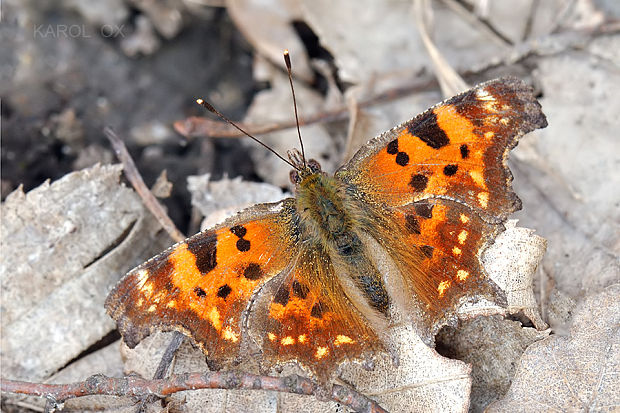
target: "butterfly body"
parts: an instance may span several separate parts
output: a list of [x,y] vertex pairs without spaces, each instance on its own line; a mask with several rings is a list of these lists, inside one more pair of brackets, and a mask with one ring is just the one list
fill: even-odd
[[420,337],[430,345],[438,328],[455,319],[458,309],[465,303],[485,299],[501,304],[504,295],[486,275],[480,259],[485,249],[503,229],[502,221],[521,204],[509,185],[512,177],[506,165],[507,154],[524,133],[546,126],[546,120],[530,88],[518,79],[505,78],[487,82],[440,104],[370,141],[331,177],[321,171],[317,162],[290,157],[297,170],[292,175],[297,195],[274,204],[255,205],[215,227],[179,243],[131,271],[114,289],[106,301],[107,312],[115,319],[125,340],[132,347],[154,330],[177,330],[189,335],[215,366],[228,367],[248,354],[257,354],[265,368],[295,361],[323,384],[332,380],[345,360],[368,360],[379,351],[389,350],[389,327],[396,322],[411,323]]
[[[355,188],[347,185],[335,177],[319,172],[310,172],[296,186],[297,211],[300,217],[301,249],[305,244],[316,245],[323,251],[323,256],[333,264],[336,277],[340,283],[350,287],[342,290],[350,296],[359,298],[353,301],[363,308],[363,313],[371,313],[377,311],[386,315],[389,307],[389,297],[381,275],[369,258],[367,249],[359,235],[360,231],[365,231],[364,222],[368,222],[370,218],[366,212],[368,205],[361,202],[352,195],[356,192]],[[356,290],[353,294],[352,289]]]

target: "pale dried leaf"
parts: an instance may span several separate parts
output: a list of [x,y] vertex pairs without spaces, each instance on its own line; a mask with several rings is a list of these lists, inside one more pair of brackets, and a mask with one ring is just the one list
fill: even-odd
[[[430,61],[416,27],[412,10],[412,3],[394,0],[378,2],[371,0],[358,1],[348,0],[333,2],[322,0],[302,0],[303,16],[319,38],[322,46],[329,50],[335,59],[341,79],[354,83],[362,83],[377,75],[405,69],[414,73],[423,68],[430,69]],[[445,8],[441,2],[433,2],[435,14],[435,29],[431,34],[438,49],[445,54],[450,66],[462,70],[499,53],[502,49],[494,43],[489,42],[487,36],[464,22],[460,16]],[[526,19],[526,12],[520,12],[516,16],[513,8],[513,20]],[[450,27],[450,30],[442,30],[443,27]],[[511,7],[508,3],[503,7]]]
[[258,52],[280,68],[286,71],[283,56],[284,49],[289,49],[295,77],[310,83],[314,76],[311,69],[306,51],[303,44],[294,29],[292,24],[294,20],[300,20],[300,11],[296,0],[227,0],[226,3],[228,12],[236,25]]
[[[528,152],[533,151],[538,155],[521,158],[521,148],[515,149],[515,158],[521,159],[511,167],[515,177],[513,185],[523,201],[523,211],[518,214],[521,224],[536,229],[539,234],[549,240],[549,249],[542,263],[543,270],[551,279],[540,288],[550,289],[554,287],[575,299],[579,299],[586,293],[594,292],[620,280],[620,190],[620,147],[617,136],[617,125],[612,121],[620,111],[620,101],[615,98],[615,90],[620,83],[620,76],[617,67],[602,59],[592,56],[586,59],[580,54],[571,53],[541,59],[538,74],[544,96],[540,101],[550,123],[547,128],[525,138],[529,145]],[[605,41],[620,48],[620,36],[616,35]]]
[[343,376],[344,380],[354,383],[357,389],[376,400],[389,411],[410,412],[467,412],[471,383],[471,367],[462,362],[445,358],[422,342],[409,325],[392,329],[392,337],[399,353],[399,364],[396,368],[389,356],[383,355],[377,358],[374,371],[367,371],[358,366],[351,366],[345,369]]
[[170,196],[173,186],[173,184],[168,180],[167,175],[167,170],[162,170],[162,171],[151,188],[150,190],[155,197],[160,198],[167,198]]
[[497,237],[494,243],[484,253],[482,259],[483,264],[489,275],[501,289],[505,292],[508,305],[507,309],[509,313],[514,314],[522,311],[533,323],[539,329],[544,329],[548,327],[540,316],[539,309],[533,290],[533,278],[539,263],[542,259],[546,250],[547,243],[545,239],[534,234],[532,229],[516,227],[516,220],[510,220],[505,224],[506,230]]
[[186,179],[188,183],[187,187],[192,196],[192,205],[197,208],[203,216],[207,217],[216,212],[223,209],[240,211],[242,209],[257,203],[277,202],[287,196],[280,188],[270,184],[245,181],[238,177],[232,179],[226,178],[216,181],[212,181],[209,174],[205,174],[198,176],[190,176]]
[[470,411],[477,412],[481,411],[491,402],[503,396],[509,388],[515,371],[515,367],[523,352],[529,345],[549,335],[549,330],[541,331],[531,328],[524,328],[520,322],[509,320],[499,316],[481,317],[459,322],[458,328],[450,327],[441,330],[437,338],[437,348],[441,355],[463,361],[472,366],[472,386]]
[[163,247],[162,239],[157,235],[159,227],[153,218],[147,214],[133,191],[119,184],[120,166],[96,166],[89,169],[72,173],[51,184],[46,183],[24,195],[20,188],[8,196],[2,207],[2,249],[3,257],[0,267],[2,282],[2,364],[4,377],[36,381],[46,379],[113,329],[115,325],[104,312],[103,301],[116,280],[134,265]]
[[513,383],[505,397],[488,408],[487,412],[569,411],[617,411],[620,407],[620,379],[618,375],[620,368],[620,283],[604,289],[601,293],[588,297],[577,307],[570,332],[570,336],[553,336],[531,345],[521,359]]

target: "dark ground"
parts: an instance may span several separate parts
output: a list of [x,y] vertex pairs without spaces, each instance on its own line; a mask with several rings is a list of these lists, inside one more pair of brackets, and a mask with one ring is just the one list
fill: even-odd
[[193,102],[197,96],[206,96],[231,118],[237,119],[242,116],[256,89],[251,72],[252,54],[249,46],[233,25],[224,9],[216,9],[206,17],[184,15],[183,27],[177,36],[169,40],[158,35],[162,47],[149,56],[127,57],[120,45],[121,40],[135,31],[139,12],[135,10],[118,34],[107,37],[101,34],[102,28],[90,24],[74,11],[56,7],[35,11],[21,4],[16,8],[4,6],[4,21],[0,29],[2,62],[0,71],[2,102],[2,200],[21,183],[26,192],[48,179],[55,180],[71,171],[114,159],[111,149],[101,130],[110,125],[124,138],[147,184],[151,185],[162,170],[166,169],[174,188],[171,198],[165,201],[171,216],[182,231],[186,231],[189,220],[189,194],[185,188],[185,176],[209,172],[216,178],[225,175],[256,179],[251,161],[239,143],[233,140],[186,140],[170,128],[173,121],[205,112]]

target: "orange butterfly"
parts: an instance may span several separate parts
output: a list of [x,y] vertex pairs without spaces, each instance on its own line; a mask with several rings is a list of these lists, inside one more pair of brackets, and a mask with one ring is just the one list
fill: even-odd
[[194,235],[129,272],[108,296],[106,307],[130,348],[155,330],[175,330],[187,334],[205,353],[213,365],[224,368],[252,354],[260,354],[264,367],[295,361],[323,384],[334,378],[344,360],[363,360],[387,348],[387,329],[397,319],[412,323],[419,335],[429,344],[440,327],[453,320],[458,307],[466,302],[486,298],[502,302],[502,292],[486,276],[479,259],[482,252],[503,228],[502,222],[521,205],[510,185],[512,176],[506,166],[507,153],[522,135],[548,123],[529,87],[516,78],[501,78],[478,86],[448,100],[372,140],[332,176],[323,173],[317,161],[307,161],[296,151],[288,156],[296,170],[291,175],[297,195],[277,203],[254,205],[212,229]]

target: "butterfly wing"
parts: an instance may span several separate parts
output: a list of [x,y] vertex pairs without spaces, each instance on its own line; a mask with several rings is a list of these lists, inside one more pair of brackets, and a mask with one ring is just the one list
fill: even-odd
[[133,347],[146,336],[157,330],[176,330],[191,336],[215,365],[227,365],[237,358],[244,338],[243,319],[250,300],[262,284],[291,266],[297,253],[298,232],[294,218],[294,199],[288,199],[275,204],[261,204],[250,208],[213,229],[194,235],[129,272],[110,293],[105,304],[108,314],[117,321],[118,327],[128,345]]
[[346,294],[338,282],[332,264],[326,259],[327,253],[318,245],[303,246],[296,264],[289,273],[274,277],[265,287],[265,292],[253,307],[249,325],[260,326],[252,330],[253,339],[261,345],[264,358],[268,365],[297,361],[304,367],[321,383],[328,383],[338,373],[340,364],[346,360],[354,360],[371,361],[371,356],[377,349],[383,349],[383,344],[367,323],[346,298]]
[[345,165],[337,172],[337,176],[380,198],[390,206],[406,205],[418,200],[433,197],[449,198],[464,203],[489,221],[500,222],[520,207],[520,201],[510,187],[512,176],[506,165],[507,154],[524,134],[547,125],[546,119],[529,86],[515,78],[500,78],[477,86],[434,107],[414,118],[370,141]]
[[[520,201],[511,189],[512,176],[505,163],[509,150],[515,146],[519,137],[532,130],[546,126],[546,119],[530,88],[518,79],[504,78],[487,82],[437,105],[424,113],[372,140],[335,174],[373,204],[383,206],[375,211],[379,217],[383,216],[385,230],[370,223],[363,229],[379,240],[399,266],[405,282],[431,319],[425,330],[424,338],[429,339],[446,318],[450,318],[460,303],[474,295],[498,299],[496,286],[486,278],[480,262],[480,255],[497,234],[503,230],[502,223],[510,213],[520,208]],[[393,226],[388,222],[389,217],[395,218]]]

